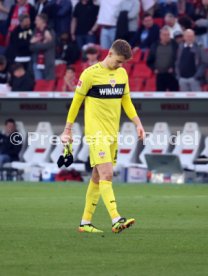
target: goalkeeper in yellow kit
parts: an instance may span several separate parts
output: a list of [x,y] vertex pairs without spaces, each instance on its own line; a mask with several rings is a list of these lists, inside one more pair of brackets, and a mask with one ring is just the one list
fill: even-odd
[[145,135],[143,127],[131,100],[128,81],[128,76],[124,68],[122,68],[122,64],[131,58],[131,49],[129,44],[124,40],[116,40],[112,45],[106,58],[102,61],[84,70],[80,77],[71,106],[69,110],[66,125],[61,137],[62,142],[65,143],[72,141],[72,127],[83,100],[85,104],[85,137],[89,145],[90,153],[90,162],[93,169],[91,178],[86,195],[86,201],[84,211],[79,229],[80,232],[85,232],[98,233],[103,231],[92,225],[92,217],[94,213],[100,197],[101,196],[112,220],[112,232],[118,233],[135,223],[135,219],[126,219],[119,214],[112,186],[113,170],[113,165],[115,165],[117,156],[117,139],[120,121],[121,106],[127,115],[135,124],[137,129],[138,137],[143,139]]

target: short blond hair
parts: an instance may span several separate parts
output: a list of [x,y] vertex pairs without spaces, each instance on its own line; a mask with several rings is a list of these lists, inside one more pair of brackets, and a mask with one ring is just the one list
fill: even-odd
[[112,45],[111,48],[112,49],[116,52],[117,55],[122,56],[127,60],[131,58],[132,56],[132,52],[130,44],[125,40],[119,39],[117,40],[115,40]]

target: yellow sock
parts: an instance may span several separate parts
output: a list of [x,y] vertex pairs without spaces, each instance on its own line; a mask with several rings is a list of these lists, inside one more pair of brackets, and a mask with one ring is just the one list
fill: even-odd
[[99,187],[100,193],[102,197],[102,198],[112,220],[120,216],[117,210],[117,205],[116,203],[114,194],[112,186],[112,182],[104,180],[100,180],[99,183]]
[[85,221],[91,222],[92,218],[93,213],[94,214],[97,204],[99,200],[100,194],[99,189],[99,185],[95,183],[91,180],[90,180],[87,191],[86,195],[86,199],[84,212],[83,215],[82,220]]

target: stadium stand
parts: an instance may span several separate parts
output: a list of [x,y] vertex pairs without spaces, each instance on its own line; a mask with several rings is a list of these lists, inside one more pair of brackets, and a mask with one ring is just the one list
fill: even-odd
[[51,138],[54,133],[53,132],[51,124],[48,122],[40,122],[37,127],[35,132],[31,133],[29,133],[28,142],[29,140],[29,145],[23,155],[23,158],[25,162],[12,162],[11,167],[17,169],[23,169],[23,170],[28,167],[34,166],[38,166],[42,163],[47,162],[49,162],[52,147]]
[[[87,64],[84,49],[80,52],[76,45],[77,39],[75,35],[75,41],[71,41],[69,30],[70,26],[63,26],[68,33],[62,32],[60,28],[62,19],[59,23],[48,11],[54,9],[50,5],[54,5],[55,1],[48,1],[51,8],[43,10],[48,16],[49,29],[55,29],[56,35],[56,48],[59,46],[62,35],[68,37],[60,54],[56,49],[56,62],[54,62],[55,75],[54,79],[46,80],[47,79],[36,80],[34,88],[34,93],[10,93],[11,78],[7,85],[0,82],[0,94],[4,97],[8,96],[8,101],[14,97],[26,99],[39,98],[44,98],[45,93],[37,93],[40,92],[65,92],[67,93],[48,93],[51,101],[59,98],[58,94],[69,94],[64,100],[72,98],[72,94],[68,93],[74,91],[74,89],[63,89],[64,77],[66,70],[69,66],[74,66],[77,80]],[[168,124],[158,121],[164,118],[155,118],[148,127],[152,128],[153,124],[158,120],[153,129],[153,133],[149,136],[155,142],[153,147],[147,140],[145,147],[139,156],[142,166],[146,166],[145,154],[164,154],[169,153],[177,155],[184,169],[193,170],[200,172],[207,171],[207,165],[197,164],[193,164],[200,150],[200,144],[202,136],[198,124],[189,122],[185,124],[182,134],[176,140],[175,148],[170,153],[170,148],[168,144],[162,146],[157,143],[157,138],[162,140],[165,136],[169,137],[171,133]],[[171,112],[171,108],[176,106],[170,106],[168,99],[175,94],[168,90],[166,95],[160,96],[159,91],[156,93],[146,93],[147,92],[156,92],[156,73],[153,68],[151,71],[146,64],[148,55],[152,45],[144,48],[140,47],[142,41],[138,41],[137,48],[133,48],[133,58],[122,66],[126,69],[129,79],[129,83],[131,92],[143,92],[147,95],[153,99],[166,99],[165,107],[167,112]],[[182,7],[177,3],[175,12],[177,24],[180,24],[183,30],[193,27],[196,37],[196,42],[201,47],[206,49],[206,57],[208,60],[208,52],[207,27],[201,26],[203,19],[207,25],[208,11],[208,7],[205,1],[185,1],[189,4]],[[25,162],[19,162],[19,167],[36,164],[51,164],[55,163],[58,155],[64,149],[61,145],[54,147],[40,148],[35,142],[27,148],[25,143],[27,136],[23,122],[17,121],[17,128],[23,136],[23,147],[20,154],[20,160]],[[14,60],[10,55],[8,49],[9,35],[7,35],[7,30],[2,30],[0,25],[0,54],[7,57],[8,64],[7,69],[11,72]],[[129,148],[124,144],[118,153],[119,157],[118,159],[121,164],[136,162],[134,152],[138,153],[137,144]],[[87,162],[89,155],[87,145],[83,145],[73,149],[75,158],[83,162]],[[153,16],[155,24],[161,29],[165,24],[163,12],[157,4],[157,10],[152,6],[151,13]],[[103,60],[108,53],[109,49],[102,49],[100,45],[100,27],[96,30],[91,30],[96,36],[96,41],[93,47],[97,47],[99,54],[99,61]],[[207,68],[205,75],[200,77],[200,83],[204,92],[208,92],[208,70]],[[141,2],[141,10],[139,16],[138,30],[142,30],[143,17],[147,11],[144,12],[144,6]],[[197,132],[197,139],[187,147],[183,142],[183,138],[188,134],[194,139]],[[31,109],[38,108],[39,103],[36,105],[25,104],[18,105],[18,113],[25,108]],[[128,122],[123,124],[122,132],[129,128],[129,132],[135,135],[135,131]],[[34,59],[32,58],[26,72],[34,74]],[[208,141],[206,137],[205,142],[205,147],[200,155],[207,155]],[[142,33],[140,37],[145,40],[147,36],[147,29],[143,29]],[[190,112],[190,118],[185,117],[177,127],[181,126],[185,121],[192,120]],[[47,133],[53,135],[53,130],[49,123]],[[31,24],[34,31],[36,27],[34,17]],[[39,58],[45,63],[43,53],[40,52]],[[68,17],[65,22],[70,22],[70,18],[72,14],[68,13]],[[22,56],[24,54],[24,45],[20,50]],[[78,132],[81,132],[80,127],[74,125]],[[139,100],[133,96],[133,98],[139,106]],[[40,12],[35,3],[36,14]],[[182,144],[178,147],[177,143],[179,139]],[[204,60],[205,65],[208,68],[208,61]],[[40,127],[35,130],[45,132]],[[174,39],[177,45],[178,42],[173,34]],[[198,91],[194,91],[193,94],[198,95]],[[68,109],[68,101],[64,107]],[[20,15],[24,8],[19,9]],[[132,45],[130,39],[127,37],[128,42]],[[144,93],[138,93],[139,98]],[[193,107],[187,105],[187,110]],[[42,116],[37,113],[38,119]],[[175,74],[173,67],[173,71],[169,74]],[[3,103],[0,108],[4,109]],[[24,35],[20,35],[24,40]],[[149,114],[154,117],[154,113]],[[60,60],[65,63],[59,63]],[[141,115],[144,110],[141,109]],[[21,117],[17,120],[23,120]],[[183,40],[183,32],[181,35]],[[184,43],[182,39],[180,43]]]
[[55,81],[53,80],[37,80],[35,84],[34,91],[44,91],[42,92],[49,91],[53,91],[55,86]]
[[143,167],[147,167],[147,165],[145,155],[148,154],[164,154],[168,152],[170,146],[168,141],[171,134],[170,129],[167,123],[165,122],[157,122],[154,126],[152,133],[150,133],[149,137],[146,138],[144,142],[144,148],[140,154],[139,157],[141,164],[139,164]]
[[[194,170],[194,161],[198,155],[200,149],[201,137],[201,132],[197,123],[195,122],[187,122],[184,126],[182,133],[177,136],[176,139],[175,143],[175,147],[172,152],[174,154],[178,156],[180,160],[181,164],[184,169]],[[188,138],[188,143],[187,141]]]
[[138,149],[138,142],[137,132],[135,127],[133,123],[129,122],[125,122],[122,126],[120,132],[121,142],[118,147],[118,160],[117,164],[118,166],[123,165],[129,165],[127,164],[132,163],[136,162],[137,153]]
[[23,155],[26,149],[27,145],[27,132],[25,128],[24,123],[21,121],[16,121],[16,123],[17,131],[21,134],[22,140],[22,146],[21,150],[19,154],[19,160],[22,161],[23,161]]
[[205,144],[204,148],[197,159],[195,160],[194,165],[195,163],[194,170],[197,172],[207,173],[208,171],[208,137],[206,137],[204,142]]

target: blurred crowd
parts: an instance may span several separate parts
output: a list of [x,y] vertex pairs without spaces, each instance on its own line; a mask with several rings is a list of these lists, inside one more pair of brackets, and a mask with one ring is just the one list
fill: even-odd
[[[59,91],[73,91],[80,73],[84,69],[98,61],[102,56],[102,52],[110,48],[113,41],[118,38],[125,39],[131,44],[133,53],[140,52],[139,58],[148,66],[155,76],[155,91],[200,91],[203,85],[208,82],[207,68],[208,64],[208,0],[112,0],[30,0],[0,0],[0,85],[1,91],[32,91],[39,80],[56,81],[57,77],[56,67],[62,64],[66,65],[61,80],[57,86]],[[76,69],[78,62],[80,67],[77,73]]]

